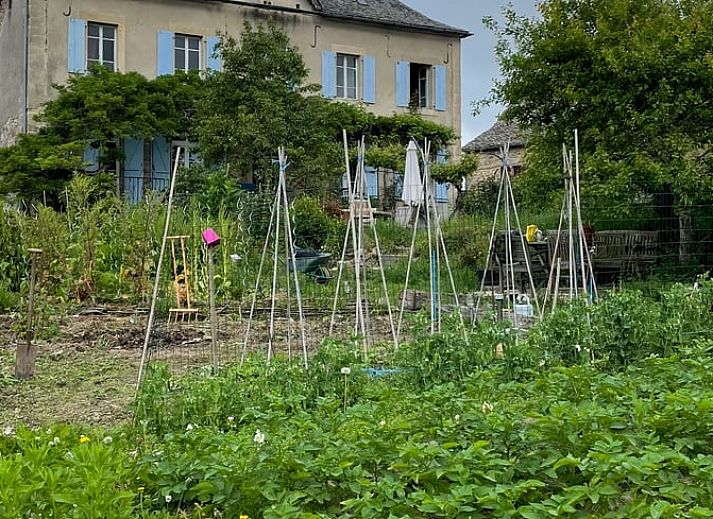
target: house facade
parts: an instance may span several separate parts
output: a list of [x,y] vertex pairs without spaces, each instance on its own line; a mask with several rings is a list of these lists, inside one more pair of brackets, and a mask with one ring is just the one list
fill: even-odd
[[[0,58],[4,73],[0,82],[0,145],[11,145],[19,133],[36,130],[34,116],[54,94],[52,85],[65,83],[70,74],[82,73],[95,62],[117,71],[136,71],[149,78],[178,71],[220,69],[220,60],[213,52],[221,33],[238,37],[245,21],[256,23],[274,22],[282,28],[302,53],[310,73],[308,81],[322,85],[324,97],[362,104],[373,113],[384,115],[414,111],[429,120],[451,127],[458,136],[461,130],[461,41],[468,33],[433,20],[395,0],[13,0],[0,0]],[[172,142],[157,137],[153,142],[133,141],[122,143],[126,159],[121,168],[120,188],[134,199],[150,186],[160,189],[167,181]],[[459,144],[448,151],[455,156],[460,154]],[[374,179],[375,190],[384,182]],[[86,158],[92,162],[91,149]]]

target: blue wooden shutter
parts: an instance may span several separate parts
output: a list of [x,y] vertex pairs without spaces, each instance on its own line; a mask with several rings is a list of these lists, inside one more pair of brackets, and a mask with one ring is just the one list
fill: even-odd
[[435,68],[435,109],[438,111],[446,111],[447,107],[447,68],[442,65],[437,65]]
[[164,191],[168,189],[170,180],[170,172],[171,168],[170,159],[170,144],[166,138],[162,136],[158,136],[153,139],[152,144],[152,189],[155,191]]
[[337,56],[336,52],[330,51],[324,51],[322,54],[322,90],[324,98],[335,98],[337,94],[336,83],[336,76]]
[[396,105],[399,107],[408,107],[410,99],[409,91],[410,89],[410,62],[400,61],[396,63]]
[[365,103],[373,104],[376,103],[376,60],[374,56],[363,56],[363,94],[362,98]]
[[159,31],[157,39],[157,76],[166,75],[170,75],[174,73],[174,33],[166,31]]
[[125,156],[124,169],[124,184],[123,189],[125,197],[132,203],[137,203],[143,199],[143,192],[144,188],[143,184],[144,172],[144,145],[143,140],[137,139],[125,139],[124,144],[124,152]]
[[222,71],[222,62],[218,47],[220,43],[220,38],[216,36],[210,36],[206,38],[207,44],[207,48],[206,69],[214,71]]
[[[450,184],[448,183],[436,183],[436,192],[435,196],[437,202],[448,202],[448,195]],[[448,157],[448,152],[444,150],[441,150],[436,153],[436,164],[446,164]]]
[[82,19],[69,19],[68,34],[68,72],[75,73],[81,73],[86,71],[86,21]]
[[365,168],[367,189],[367,193],[370,198],[376,198],[379,196],[378,181],[378,173],[376,169],[372,167],[366,166]]

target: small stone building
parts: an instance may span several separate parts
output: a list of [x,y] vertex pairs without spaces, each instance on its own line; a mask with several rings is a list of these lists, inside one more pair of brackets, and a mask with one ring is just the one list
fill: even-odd
[[509,162],[515,174],[520,173],[522,169],[526,142],[523,132],[516,124],[511,124],[498,119],[493,126],[463,147],[463,153],[470,153],[479,155],[479,167],[468,180],[468,187],[497,179],[502,163],[501,148],[509,143]]

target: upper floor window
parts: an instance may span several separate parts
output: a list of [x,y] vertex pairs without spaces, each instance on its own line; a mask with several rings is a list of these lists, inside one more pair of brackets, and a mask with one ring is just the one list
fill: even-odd
[[358,65],[359,57],[354,55],[344,54],[337,54],[336,95],[337,98],[353,100],[358,99]]
[[95,64],[100,64],[112,71],[116,70],[116,46],[117,26],[90,22],[87,25],[87,66]]
[[175,55],[174,62],[175,70],[187,72],[191,70],[201,70],[201,46],[202,38],[197,36],[192,36],[176,34],[174,39],[175,43]]
[[432,67],[429,65],[410,63],[410,106],[417,108],[425,108],[429,107],[429,100],[430,98]]

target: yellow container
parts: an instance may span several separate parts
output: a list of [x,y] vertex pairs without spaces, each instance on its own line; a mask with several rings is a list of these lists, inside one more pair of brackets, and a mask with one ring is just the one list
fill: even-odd
[[537,238],[536,237],[538,229],[538,225],[530,225],[527,227],[526,234],[526,238],[528,242],[535,242]]

